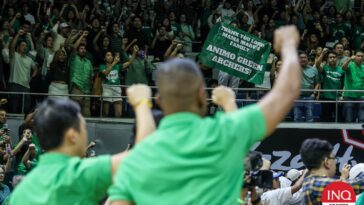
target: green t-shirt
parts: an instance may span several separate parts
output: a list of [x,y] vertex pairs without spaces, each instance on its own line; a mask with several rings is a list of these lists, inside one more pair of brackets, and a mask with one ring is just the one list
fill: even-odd
[[15,205],[51,205],[65,204],[82,205],[86,204],[91,205],[97,205],[106,195],[107,188],[111,185],[112,181],[111,170],[111,156],[101,156],[90,159],[81,159],[77,157],[70,157],[60,153],[47,153],[40,156],[40,160],[38,164],[15,189],[10,198],[10,204]]
[[333,39],[334,40],[340,41],[342,37],[348,36],[350,33],[350,28],[344,23],[340,23],[342,24],[337,24],[332,27]]
[[126,85],[141,84],[148,84],[148,73],[150,73],[152,68],[152,66],[150,62],[148,60],[146,61],[140,58],[136,58],[127,69],[126,78]]
[[71,82],[77,86],[84,94],[90,94],[91,92],[91,84],[93,73],[93,67],[91,61],[87,58],[86,57],[82,58],[78,55],[74,55],[70,58],[71,78]]
[[[345,73],[344,84],[344,90],[364,90],[364,66],[363,64],[359,65],[357,65],[354,61],[350,62],[347,69]],[[359,99],[364,99],[364,95],[363,92],[347,92],[345,91],[343,96],[346,97],[354,98]]]
[[[323,74],[322,72],[323,80],[323,89],[330,90],[340,90],[341,88],[341,79],[344,74],[344,72],[340,66],[334,67],[334,68],[328,65],[324,65],[323,68]],[[332,100],[336,100],[339,96],[336,95],[336,92],[323,92],[322,94],[323,98]]]
[[[302,68],[302,74],[301,89],[314,89],[315,85],[320,82],[318,81],[320,80],[319,77],[318,72],[316,68],[309,66],[307,66]],[[301,96],[308,96],[312,94],[312,92],[309,92],[305,91],[307,92],[302,92]]]
[[[106,76],[103,75],[103,83],[109,85],[120,85],[120,79],[119,75],[121,68],[122,68],[120,64],[115,64],[112,69],[108,75]],[[105,64],[103,64],[99,66],[99,71],[102,72],[105,70],[107,70],[107,68]]]
[[31,161],[31,165],[29,169],[27,169],[27,167],[22,162],[20,163],[19,164],[17,168],[17,175],[25,175],[29,173],[27,172],[29,172],[36,166],[38,162],[36,158],[35,158]]
[[243,160],[253,144],[262,139],[266,131],[266,121],[260,108],[256,105],[252,105],[234,112],[223,114],[219,113],[213,118],[208,117],[204,118],[192,113],[186,112],[176,113],[163,118],[158,129],[141,143],[137,145],[123,162],[114,178],[114,184],[108,191],[111,200],[127,200],[139,205],[150,205],[152,202],[159,205],[167,205],[176,204],[183,205],[192,204],[196,205],[217,204],[237,204],[242,183],[244,166]]
[[356,204],[357,205],[363,205],[364,203],[364,194],[361,194],[359,198],[357,199]]

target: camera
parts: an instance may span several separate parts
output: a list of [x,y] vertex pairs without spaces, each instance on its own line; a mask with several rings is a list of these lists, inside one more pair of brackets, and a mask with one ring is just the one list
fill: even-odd
[[263,158],[262,153],[255,151],[251,151],[245,159],[245,179],[246,179],[244,183],[243,188],[250,188],[257,187],[262,188],[271,189],[273,185],[273,175],[271,171],[269,170],[260,170],[263,165]]

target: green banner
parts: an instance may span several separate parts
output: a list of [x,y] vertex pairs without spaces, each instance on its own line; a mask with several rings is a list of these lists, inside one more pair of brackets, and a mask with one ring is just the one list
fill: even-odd
[[201,63],[205,66],[223,71],[232,75],[256,84],[260,84],[263,82],[266,65],[271,47],[270,43],[263,40],[258,37],[223,23],[216,23],[209,33],[199,57]]

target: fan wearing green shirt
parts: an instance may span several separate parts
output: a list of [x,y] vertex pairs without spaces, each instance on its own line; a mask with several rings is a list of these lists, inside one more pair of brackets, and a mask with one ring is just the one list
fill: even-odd
[[[48,99],[39,106],[34,118],[34,125],[42,148],[47,152],[41,155],[37,166],[33,169],[15,189],[11,196],[10,201],[10,205],[50,205],[67,204],[80,205],[82,204],[97,205],[106,195],[107,188],[112,184],[112,177],[121,162],[125,157],[128,152],[124,152],[111,156],[101,156],[93,158],[81,159],[85,156],[88,140],[85,120],[81,114],[79,105],[71,100],[65,99]],[[149,105],[151,94],[151,90],[147,86],[141,85],[135,85],[127,89],[128,100],[135,110],[137,126],[136,138],[138,143],[147,135],[154,131],[155,127]]]
[[[196,63],[188,59],[174,59],[167,62],[161,67],[157,76],[158,95],[157,100],[165,115],[155,132],[133,149],[120,167],[114,179],[114,184],[108,191],[110,200],[112,205],[128,205],[132,204],[145,205],[155,204],[162,205],[169,205],[173,204],[184,205],[190,204],[199,205],[214,204],[218,205],[227,204],[237,204],[243,177],[242,173],[244,169],[242,161],[250,149],[252,145],[270,135],[290,110],[300,91],[301,71],[297,53],[297,48],[299,41],[299,35],[297,30],[293,25],[276,30],[275,41],[275,50],[281,53],[283,64],[280,74],[272,91],[268,94],[257,104],[230,112],[217,114],[214,118],[204,117],[207,105],[205,88],[202,74]],[[226,87],[220,87],[213,91],[213,101],[225,109],[228,105],[235,104],[234,92],[225,92]]]
[[[344,75],[343,69],[339,66],[337,66],[337,56],[336,52],[328,50],[329,49],[325,48],[316,62],[316,67],[321,74],[323,78],[322,89],[327,90],[338,90],[342,89],[342,85],[341,80]],[[339,99],[339,93],[335,92],[323,92],[321,98],[325,101],[334,101],[331,103],[322,103],[322,119],[326,122],[333,122],[335,118],[336,111],[336,106],[334,102]],[[327,57],[327,62],[322,66],[323,57]]]
[[[343,96],[345,101],[364,101],[364,92],[352,92],[349,90],[364,90],[364,67],[363,63],[364,57],[364,51],[357,51],[356,54],[349,59],[344,62],[342,67],[345,71],[344,86],[344,92]],[[344,102],[344,116],[345,122],[355,122],[357,118],[359,122],[364,122],[364,102],[358,103],[348,102]]]
[[133,52],[133,56],[126,62],[121,65],[119,64],[120,60],[120,56],[118,54],[114,57],[112,51],[106,51],[104,61],[105,59],[105,64],[100,64],[99,71],[101,72],[103,79],[102,91],[103,95],[103,116],[108,117],[109,113],[110,104],[114,104],[115,117],[121,117],[122,113],[122,109],[121,102],[122,100],[121,95],[120,78],[120,74],[121,70],[126,68],[132,63],[135,58],[137,52],[134,48]]

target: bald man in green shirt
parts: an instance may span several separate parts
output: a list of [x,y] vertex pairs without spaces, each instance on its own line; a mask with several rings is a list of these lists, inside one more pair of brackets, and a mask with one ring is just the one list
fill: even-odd
[[[93,205],[97,205],[102,199],[106,198],[106,194],[107,188],[111,185],[113,176],[117,168],[127,153],[124,152],[111,156],[106,155],[88,159],[80,159],[85,156],[88,138],[85,121],[80,112],[80,107],[75,102],[65,99],[47,99],[38,109],[35,115],[34,120],[35,128],[39,138],[41,147],[47,152],[41,156],[38,164],[24,179],[15,189],[11,196],[10,201],[10,205],[52,205],[67,204],[78,205],[82,204]],[[148,101],[151,96],[151,90],[147,86],[141,85],[136,85],[127,90],[129,101],[136,113],[137,128],[136,137],[138,143],[141,139],[155,129],[152,115],[148,105]]]
[[168,62],[160,69],[157,79],[159,105],[163,109],[165,116],[160,123],[158,129],[145,140],[135,147],[119,168],[114,180],[114,184],[108,191],[110,199],[112,205],[148,205],[153,204],[164,205],[179,204],[177,205],[236,204],[242,183],[242,174],[244,169],[242,162],[252,145],[272,133],[280,122],[290,110],[295,100],[299,95],[301,80],[301,68],[298,60],[297,49],[299,41],[299,34],[295,27],[290,26],[277,29],[275,37],[275,48],[277,52],[282,51],[283,63],[281,72],[272,91],[257,104],[236,111],[225,109],[235,103],[234,92],[226,92],[227,87],[219,87],[213,91],[213,101],[224,108],[227,113],[217,115],[213,118],[203,118],[206,111],[206,94],[202,75],[198,67],[193,61],[185,59],[176,59]]

